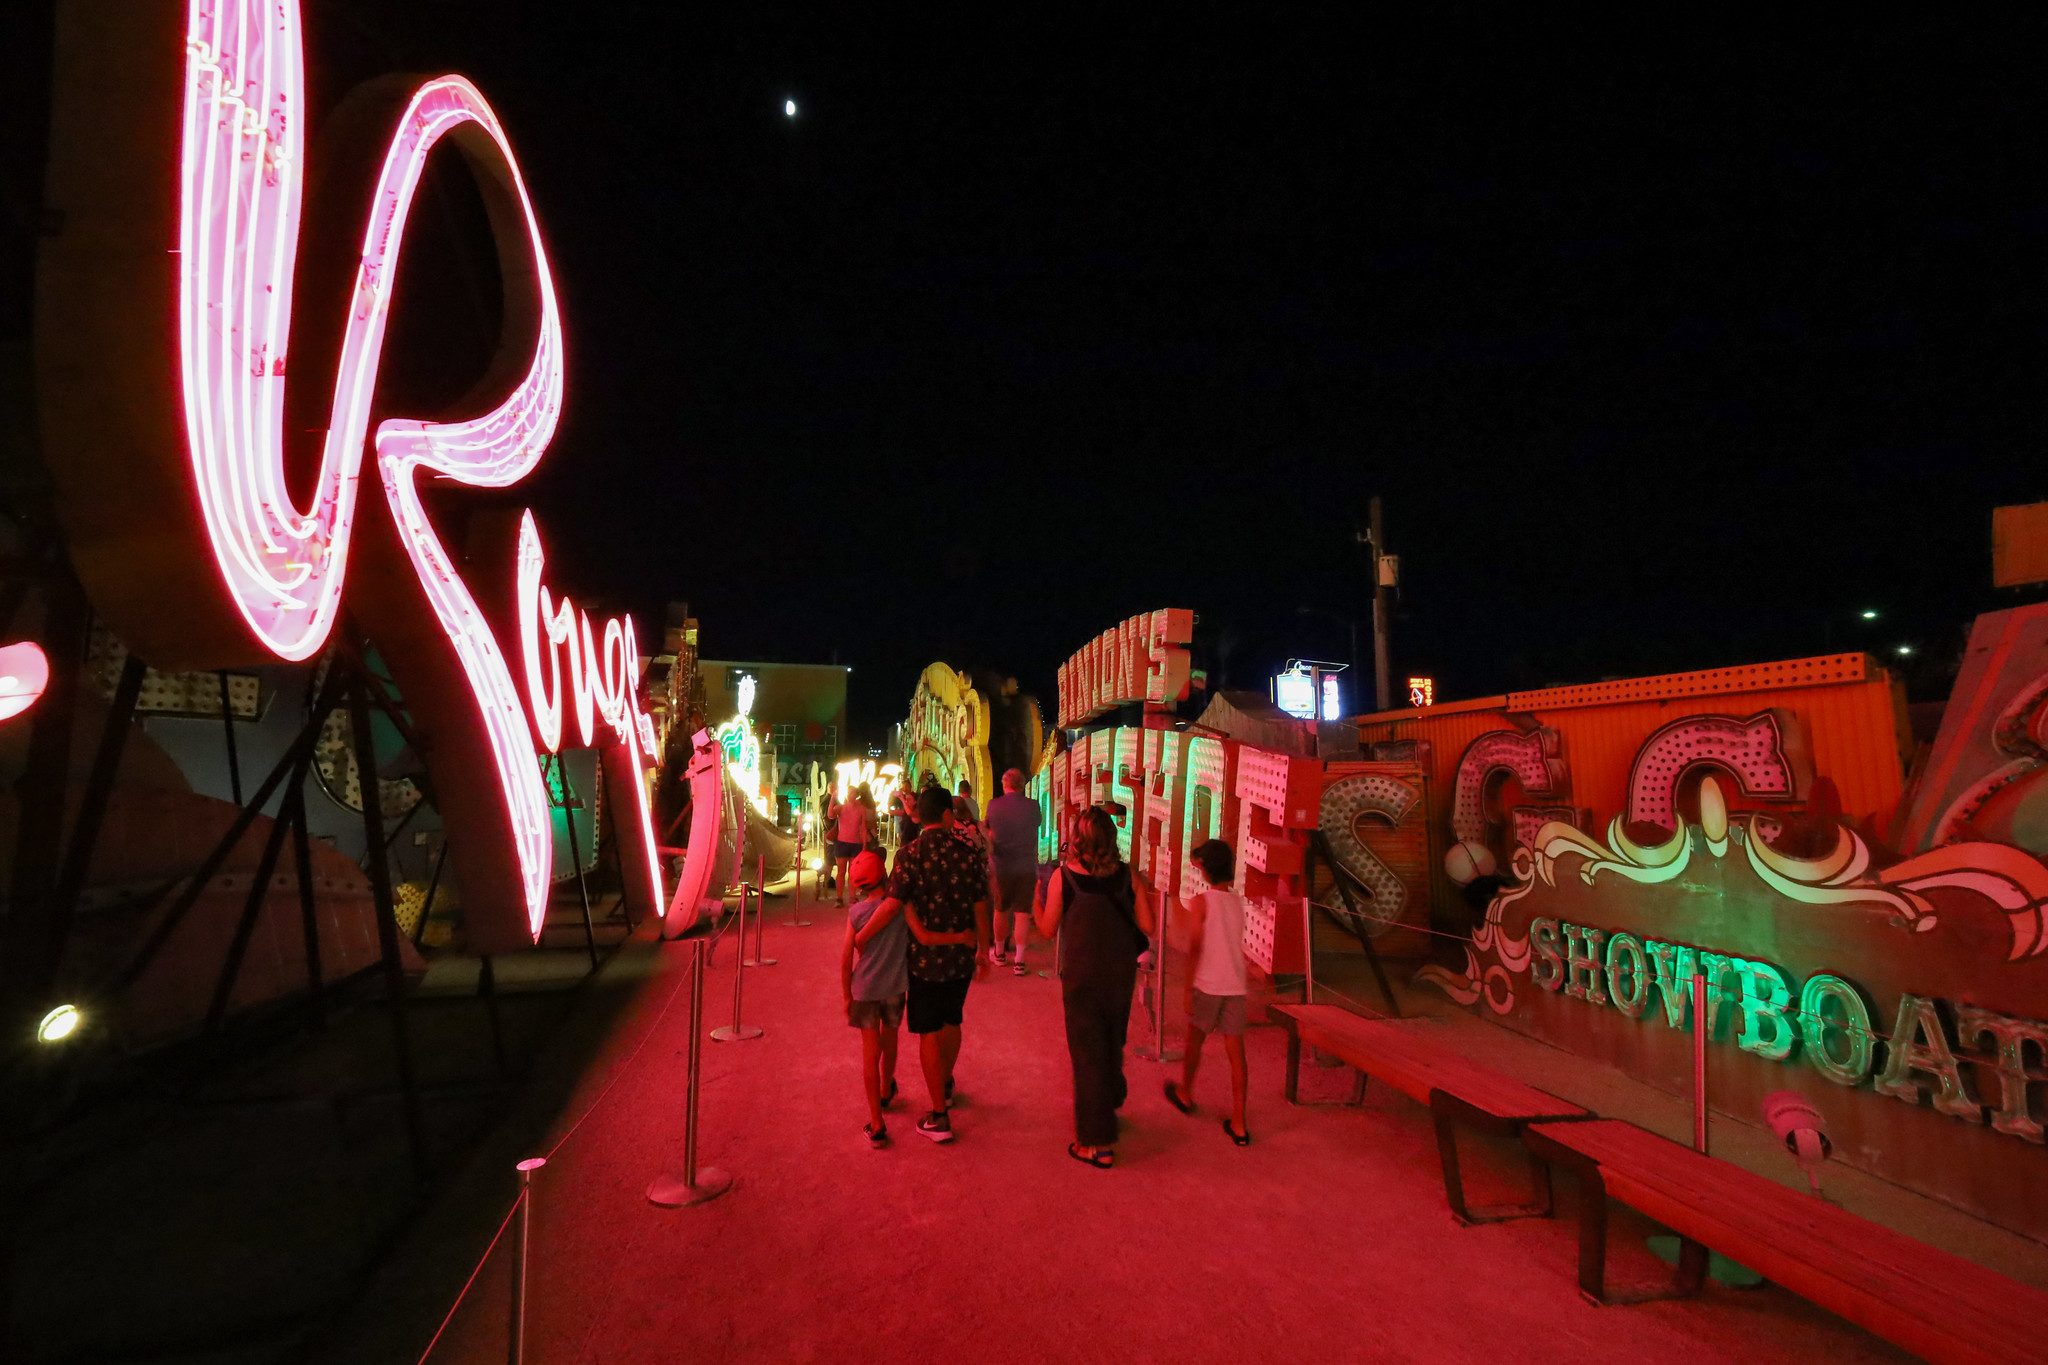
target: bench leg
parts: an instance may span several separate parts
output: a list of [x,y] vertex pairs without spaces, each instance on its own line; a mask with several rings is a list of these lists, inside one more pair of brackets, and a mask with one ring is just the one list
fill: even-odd
[[1451,1117],[1439,1107],[1433,1107],[1433,1121],[1446,1200],[1455,1221],[1462,1226],[1470,1225],[1475,1221],[1465,1202],[1455,1131]]
[[1532,1153],[1528,1153],[1531,1171],[1532,1200],[1524,1204],[1499,1206],[1473,1211],[1465,1201],[1456,1135],[1457,1111],[1454,1102],[1438,1092],[1432,1095],[1431,1109],[1447,1202],[1455,1221],[1464,1226],[1531,1217],[1547,1217],[1553,1209],[1549,1167]]
[[1607,1225],[1607,1197],[1603,1182],[1595,1170],[1582,1173],[1580,1193],[1579,1230],[1579,1286],[1582,1297],[1595,1307],[1607,1303],[1604,1279]]
[[1708,1248],[1704,1245],[1681,1236],[1679,1240],[1679,1259],[1674,1284],[1674,1291],[1677,1296],[1690,1297],[1699,1293],[1703,1285],[1708,1264]]
[[1298,1076],[1301,1056],[1301,1041],[1298,1031],[1289,1029],[1287,1035],[1285,1073],[1283,1093],[1285,1101],[1290,1104],[1297,1103]]
[[1604,1184],[1596,1173],[1583,1174],[1581,1189],[1579,1271],[1581,1297],[1594,1306],[1623,1305],[1696,1295],[1702,1287],[1708,1262],[1708,1250],[1704,1245],[1680,1236],[1678,1267],[1671,1283],[1611,1292],[1606,1289],[1604,1279],[1608,1209]]

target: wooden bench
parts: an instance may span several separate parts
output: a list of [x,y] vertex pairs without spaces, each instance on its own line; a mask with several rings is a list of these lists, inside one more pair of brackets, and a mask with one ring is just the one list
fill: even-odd
[[[1523,1140],[1539,1157],[1575,1171],[1581,1178],[1579,1277],[1583,1295],[1595,1304],[1691,1294],[1701,1285],[1710,1247],[1789,1290],[1907,1350],[1936,1361],[2048,1361],[2048,1295],[1815,1198],[1620,1120],[1527,1126]],[[1604,1282],[1608,1195],[1668,1227],[1680,1237],[1679,1267],[1671,1287],[1610,1296]]]
[[1431,1109],[1447,1203],[1461,1225],[1549,1214],[1553,1205],[1549,1165],[1531,1155],[1529,1164],[1534,1197],[1530,1203],[1475,1211],[1466,1206],[1455,1129],[1461,1123],[1514,1137],[1533,1122],[1565,1122],[1593,1118],[1587,1110],[1534,1087],[1475,1064],[1429,1035],[1434,1026],[1427,1022],[1365,1019],[1337,1005],[1271,1004],[1267,1015],[1288,1033],[1284,1096],[1296,1104],[1299,1066],[1303,1041],[1336,1057],[1356,1069],[1358,1077],[1351,1104],[1362,1101],[1367,1077],[1375,1077]]

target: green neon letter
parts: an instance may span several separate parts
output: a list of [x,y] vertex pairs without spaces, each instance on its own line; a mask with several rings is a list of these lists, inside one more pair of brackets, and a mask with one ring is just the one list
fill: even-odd
[[1618,931],[1607,942],[1605,963],[1606,985],[1612,1004],[1631,1019],[1641,1019],[1647,1010],[1650,977],[1643,945],[1635,936]]
[[[1866,1079],[1874,1062],[1869,1007],[1857,987],[1838,976],[1821,973],[1806,980],[1799,999],[1800,1025],[1808,1062],[1824,1077],[1837,1085],[1854,1086]],[[1838,1057],[1830,1046],[1831,1040],[1839,1040],[1845,1051]]]
[[1937,1111],[1972,1122],[1983,1122],[1983,1111],[1962,1077],[1934,1001],[1902,993],[1890,1042],[1885,1069],[1874,1084],[1877,1091],[1917,1106],[1924,1090],[1916,1072],[1934,1078],[1933,1104]]
[[1995,1130],[2039,1144],[2044,1142],[2043,1124],[2033,1119],[2029,1111],[2027,1087],[2029,1079],[2025,1063],[2025,1046],[2030,1043],[2048,1058],[2048,1027],[2033,1021],[1996,1014],[1977,1006],[1965,1005],[1958,1007],[1958,1039],[1964,1046],[1972,1046],[1987,1035],[1996,1041],[1997,1071],[2001,1090],[2000,1103],[1990,1119]]
[[1692,978],[1698,966],[1698,956],[1694,948],[1652,941],[1645,946],[1654,968],[1654,979],[1663,1001],[1665,1015],[1670,1028],[1682,1030],[1686,1028]]
[[1565,946],[1565,995],[1597,1005],[1608,1003],[1602,980],[1600,949],[1606,935],[1600,930],[1565,924],[1562,928]]
[[1779,968],[1767,962],[1738,959],[1734,963],[1741,987],[1739,1047],[1769,1060],[1782,1060],[1789,1056],[1797,1037],[1792,1022],[1786,1017],[1791,998],[1789,984]]
[[1558,947],[1558,924],[1556,920],[1539,916],[1530,921],[1530,942],[1535,955],[1532,965],[1532,976],[1536,985],[1551,992],[1559,990],[1564,980],[1563,959]]

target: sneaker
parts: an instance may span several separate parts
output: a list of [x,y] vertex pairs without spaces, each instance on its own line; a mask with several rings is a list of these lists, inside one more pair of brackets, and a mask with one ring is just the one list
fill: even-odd
[[1006,964],[1006,955],[1000,947],[991,949],[989,954],[991,963],[996,966],[1001,966]]
[[919,1120],[917,1127],[919,1133],[936,1143],[950,1143],[954,1138],[949,1117],[944,1111],[932,1111]]
[[886,1124],[868,1124],[863,1126],[863,1133],[872,1149],[880,1149],[888,1146],[890,1139]]
[[1015,961],[1012,970],[1015,977],[1023,977],[1029,975],[1029,970],[1021,957]]

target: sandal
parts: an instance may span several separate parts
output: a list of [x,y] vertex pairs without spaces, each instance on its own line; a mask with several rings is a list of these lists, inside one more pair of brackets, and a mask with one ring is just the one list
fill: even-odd
[[1112,1169],[1114,1164],[1114,1152],[1107,1150],[1099,1150],[1091,1155],[1082,1155],[1079,1143],[1070,1143],[1067,1150],[1068,1154],[1072,1159],[1102,1170]]
[[1240,1131],[1234,1128],[1232,1118],[1227,1116],[1222,1119],[1222,1127],[1233,1143],[1240,1148],[1251,1144],[1251,1136],[1248,1131]]
[[1182,1097],[1177,1082],[1169,1080],[1164,1084],[1164,1094],[1169,1103],[1184,1115],[1192,1115],[1197,1108],[1193,1102]]

